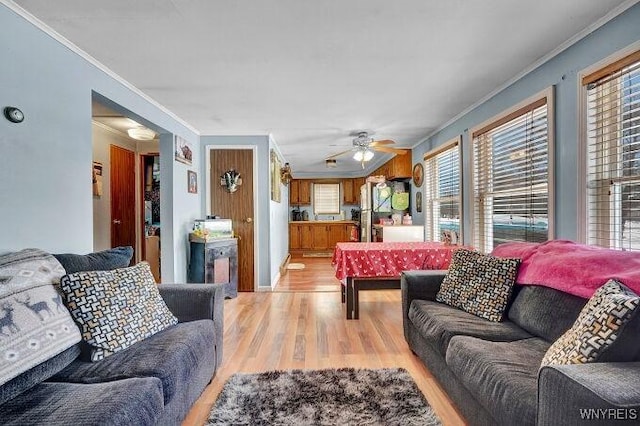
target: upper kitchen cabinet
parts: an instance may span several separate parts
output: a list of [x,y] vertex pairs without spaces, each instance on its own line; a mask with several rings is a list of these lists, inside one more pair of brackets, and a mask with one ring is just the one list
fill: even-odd
[[381,166],[372,173],[372,175],[384,175],[388,180],[395,179],[400,179],[411,178],[412,165],[411,162],[411,154],[409,153],[403,155],[397,155],[386,163]]
[[342,179],[342,184],[343,204],[353,205],[357,204],[356,197],[356,192],[359,192],[359,186],[357,189],[355,186],[355,179],[345,178],[347,179]]
[[294,179],[290,181],[289,193],[290,201],[291,205],[311,205],[311,181],[306,179]]

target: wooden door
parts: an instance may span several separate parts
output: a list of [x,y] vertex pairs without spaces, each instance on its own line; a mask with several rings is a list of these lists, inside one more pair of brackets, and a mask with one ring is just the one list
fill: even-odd
[[[111,247],[126,246],[136,247],[136,227],[135,204],[135,152],[114,145],[110,145],[110,184],[111,206]],[[132,261],[137,257],[133,254]]]
[[[254,270],[254,220],[253,167],[253,150],[247,149],[228,150],[224,149],[211,150],[210,159],[211,171],[210,180],[211,209],[210,214],[232,219],[234,233],[238,236],[238,291],[254,291],[255,287]],[[220,176],[230,169],[234,169],[241,175],[242,183],[235,192],[230,193],[220,183]]]

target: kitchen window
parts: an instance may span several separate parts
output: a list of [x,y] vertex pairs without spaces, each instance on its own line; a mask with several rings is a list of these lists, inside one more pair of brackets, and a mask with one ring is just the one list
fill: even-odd
[[425,176],[425,212],[426,240],[431,241],[442,241],[444,236],[448,235],[451,240],[457,242],[461,236],[461,196],[460,185],[461,181],[460,166],[460,144],[458,138],[428,153],[424,156]]
[[336,183],[337,184],[313,184],[313,191],[314,214],[318,215],[325,214],[331,215],[340,214],[340,185]]
[[552,136],[552,90],[547,90],[542,94],[502,115],[473,131],[474,209],[474,246],[482,252],[489,252],[498,244],[510,241],[541,242],[553,237],[550,224],[552,196],[549,191],[553,186],[550,172],[553,168],[550,159]]
[[622,250],[640,250],[640,50],[583,78],[582,83],[586,92],[587,186],[587,243]]

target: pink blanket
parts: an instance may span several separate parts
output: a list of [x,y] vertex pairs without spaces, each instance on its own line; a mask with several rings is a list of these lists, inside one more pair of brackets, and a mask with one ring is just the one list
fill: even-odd
[[619,251],[584,245],[564,240],[553,240],[542,243],[521,243],[517,242],[501,244],[493,250],[492,255],[499,257],[514,257],[523,259],[515,282],[524,285],[540,285],[553,288],[585,298],[590,298],[596,290],[610,279],[615,278],[640,295],[640,252]]

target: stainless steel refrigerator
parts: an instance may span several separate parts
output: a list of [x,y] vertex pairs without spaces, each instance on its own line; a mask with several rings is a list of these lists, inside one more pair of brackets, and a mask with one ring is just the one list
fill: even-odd
[[361,210],[360,217],[361,230],[360,231],[361,242],[372,242],[372,228],[374,224],[378,224],[382,218],[391,220],[394,216],[400,218],[410,211],[410,185],[408,181],[387,181],[379,183],[366,182],[360,189]]

